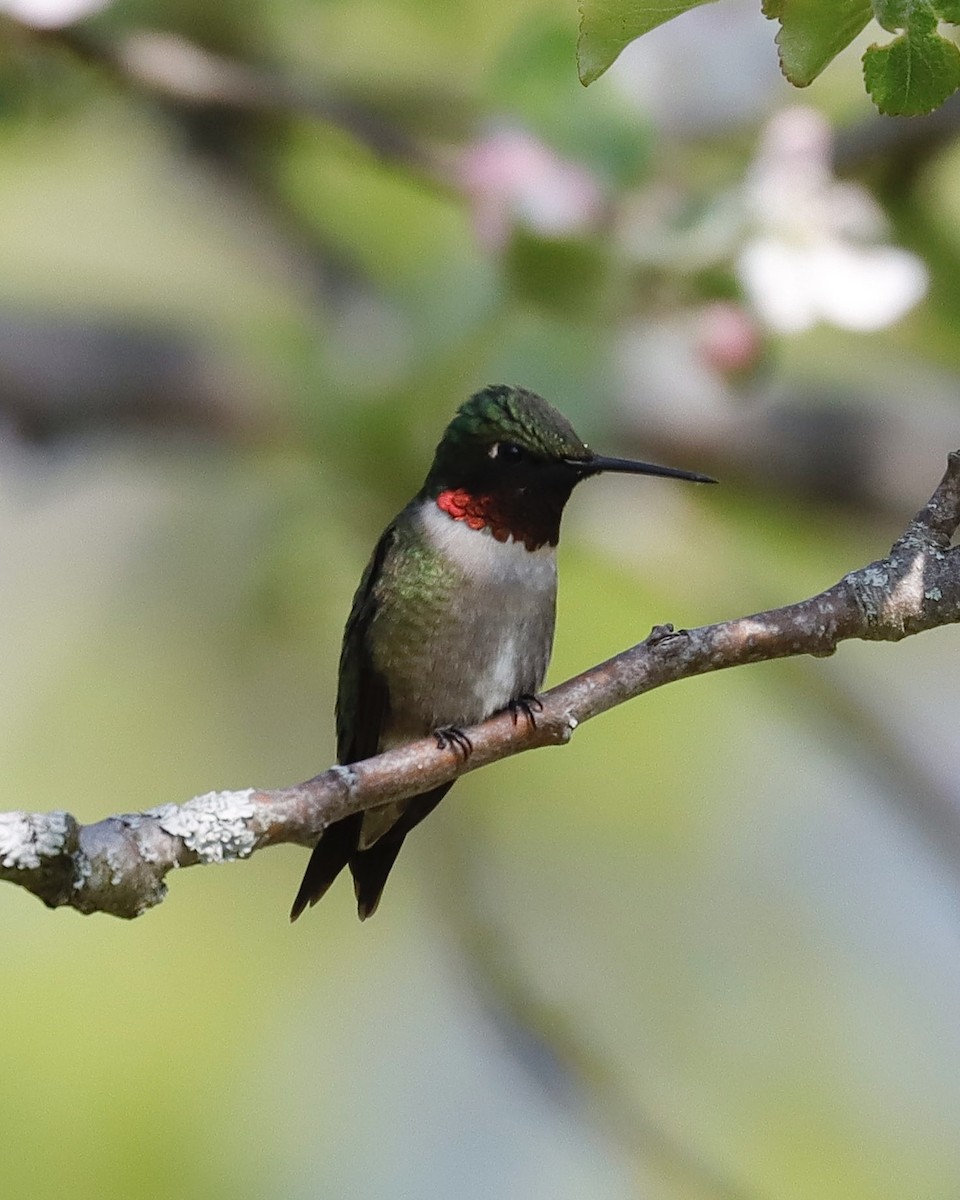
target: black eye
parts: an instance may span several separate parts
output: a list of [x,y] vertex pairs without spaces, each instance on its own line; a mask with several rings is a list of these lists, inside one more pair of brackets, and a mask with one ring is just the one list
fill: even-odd
[[496,458],[504,463],[515,463],[521,461],[526,457],[526,453],[522,447],[514,443],[508,442],[497,442],[492,445],[489,452],[491,458]]

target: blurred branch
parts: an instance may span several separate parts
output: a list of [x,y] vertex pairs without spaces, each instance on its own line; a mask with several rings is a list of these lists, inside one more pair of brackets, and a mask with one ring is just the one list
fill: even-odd
[[[178,34],[141,30],[110,36],[82,27],[34,28],[6,19],[0,20],[0,34],[8,27],[30,43],[60,49],[109,78],[125,95],[145,101],[162,114],[179,135],[194,159],[211,172],[219,192],[218,208],[232,217],[248,237],[251,214],[260,232],[261,249],[270,248],[278,265],[292,278],[300,281],[310,294],[337,307],[369,288],[363,267],[318,226],[308,220],[277,183],[272,158],[295,122],[301,119],[340,130],[381,161],[401,169],[426,186],[445,195],[458,195],[456,172],[441,150],[408,130],[391,115],[350,94],[296,79],[284,72],[208,49]],[[440,113],[456,106],[438,100]]]
[[960,873],[960,782],[938,756],[917,744],[917,731],[924,728],[923,717],[905,722],[894,700],[878,704],[883,698],[836,673],[815,669],[815,664],[798,661],[791,688],[791,695],[814,712],[824,736],[845,741],[846,748],[859,757],[863,770],[878,781],[876,796],[885,799],[893,811],[924,839],[930,852],[956,876]]
[[483,893],[473,877],[477,859],[471,841],[448,823],[443,841],[442,870],[433,872],[433,884],[440,883],[445,927],[453,933],[472,987],[505,1048],[554,1103],[593,1119],[596,1128],[647,1183],[643,1195],[683,1196],[684,1200],[760,1200],[761,1194],[736,1178],[727,1164],[690,1140],[688,1129],[671,1127],[670,1119],[646,1106],[618,1055],[612,1059],[595,1045],[586,1027],[563,1005],[540,993],[524,964],[522,953],[483,909]]
[[147,328],[120,319],[14,314],[0,310],[0,427],[40,446],[93,432],[137,431],[231,443],[280,440],[284,434],[284,418],[269,401],[269,387],[251,363],[231,360],[189,334],[163,326]]
[[960,622],[960,546],[950,546],[960,522],[960,449],[949,456],[947,471],[932,497],[893,546],[888,557],[846,575],[832,587],[806,601],[686,632],[661,625],[642,643],[545,693],[535,724],[517,720],[505,711],[466,731],[473,748],[466,761],[426,738],[350,766],[334,766],[312,779],[289,788],[209,793],[182,804],[115,816],[85,827],[67,812],[0,814],[0,877],[24,886],[48,904],[133,918],[164,898],[166,873],[176,867],[241,858],[269,845],[289,843],[311,846],[327,825],[355,812],[415,796],[465,773],[524,750],[567,742],[578,725],[622,703],[668,683],[730,667],[800,655],[830,656],[842,640],[896,641],[925,630]]
[[383,114],[353,98],[298,81],[286,74],[213,52],[177,34],[140,30],[110,40],[75,27],[31,31],[36,37],[61,46],[111,75],[116,81],[160,99],[195,108],[212,108],[252,114],[303,118],[327,123],[343,130],[383,160],[398,164],[446,187],[450,182],[423,143]]
[[887,117],[875,112],[837,133],[834,149],[834,165],[839,173],[849,173],[877,163],[886,182],[902,191],[913,183],[923,166],[955,139],[960,128],[960,96],[955,93],[933,112],[920,117]]

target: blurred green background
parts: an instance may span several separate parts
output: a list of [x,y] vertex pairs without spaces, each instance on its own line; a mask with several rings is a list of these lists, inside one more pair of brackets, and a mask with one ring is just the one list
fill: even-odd
[[[800,599],[880,555],[933,489],[960,429],[960,127],[955,106],[913,123],[881,119],[864,96],[854,49],[803,96],[779,80],[771,25],[740,0],[696,11],[648,36],[587,92],[576,81],[573,3],[273,0],[65,7],[15,0],[0,17],[0,772],[4,808],[69,808],[85,821],[221,788],[294,783],[331,763],[336,662],[352,591],[379,530],[420,483],[436,440],[457,404],[484,382],[517,382],[549,397],[597,447],[720,474],[722,489],[602,478],[577,492],[566,519],[554,682],[640,640],[656,622],[692,626]],[[515,1198],[525,1200],[955,1200],[960,1191],[960,688],[952,629],[893,645],[845,645],[833,661],[782,662],[689,681],[623,707],[584,728],[569,748],[527,755],[468,777],[407,845],[375,921],[359,926],[346,882],[292,929],[285,919],[307,855],[291,847],[172,879],[168,901],[134,924],[45,910],[25,892],[4,888],[0,1111],[5,1195],[37,1197]]]

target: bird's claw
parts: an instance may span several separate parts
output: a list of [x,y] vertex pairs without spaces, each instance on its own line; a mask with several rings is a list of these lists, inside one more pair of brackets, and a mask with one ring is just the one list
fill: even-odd
[[521,714],[523,715],[531,729],[537,729],[537,724],[535,713],[543,712],[543,702],[534,694],[524,693],[509,702],[508,708],[512,716],[514,725],[517,725]]
[[438,749],[442,750],[451,749],[465,762],[469,757],[473,749],[472,741],[463,730],[455,726],[445,726],[436,729],[434,733]]

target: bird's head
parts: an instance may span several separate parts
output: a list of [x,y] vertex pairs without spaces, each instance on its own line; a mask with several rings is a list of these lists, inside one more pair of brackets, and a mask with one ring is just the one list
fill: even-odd
[[708,476],[645,462],[596,455],[579,437],[567,419],[541,397],[525,389],[503,385],[491,385],[478,392],[462,405],[443,434],[421,495],[438,503],[448,514],[479,529],[489,527],[501,541],[511,535],[531,548],[558,541],[561,513],[574,487],[584,478],[606,472],[654,475],[700,482],[716,482]]

